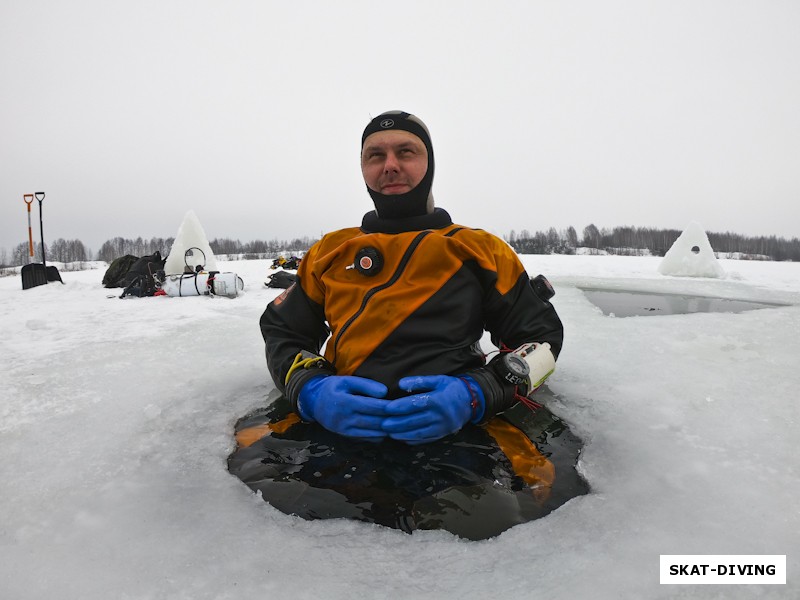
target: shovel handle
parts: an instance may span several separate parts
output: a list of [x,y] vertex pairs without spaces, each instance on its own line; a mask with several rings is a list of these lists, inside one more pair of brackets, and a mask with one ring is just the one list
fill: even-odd
[[45,197],[45,193],[43,192],[36,192],[35,195],[36,199],[38,200],[40,204],[42,203]]
[[32,257],[34,256],[34,247],[32,235],[31,220],[31,205],[34,199],[34,194],[23,194],[24,201],[27,205],[28,219],[29,241],[29,256]]

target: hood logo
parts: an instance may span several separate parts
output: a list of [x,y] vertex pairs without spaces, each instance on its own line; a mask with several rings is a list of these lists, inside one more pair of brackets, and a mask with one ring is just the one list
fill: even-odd
[[385,129],[392,127],[394,124],[394,120],[390,119],[385,119],[380,122],[380,126]]

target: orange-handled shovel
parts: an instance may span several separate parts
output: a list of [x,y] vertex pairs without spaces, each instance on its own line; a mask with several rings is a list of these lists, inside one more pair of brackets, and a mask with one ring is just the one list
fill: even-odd
[[34,194],[24,194],[24,200],[27,205],[28,219],[29,241],[29,253],[30,257],[34,257],[34,247],[32,235],[31,218],[31,205],[34,199]]

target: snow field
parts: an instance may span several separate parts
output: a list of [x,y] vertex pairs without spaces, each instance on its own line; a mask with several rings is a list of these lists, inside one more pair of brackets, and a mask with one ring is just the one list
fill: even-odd
[[[658,257],[522,256],[530,274],[545,273],[557,288],[553,301],[565,325],[566,339],[547,402],[586,442],[579,466],[594,491],[571,501],[544,519],[515,527],[495,539],[468,543],[441,531],[404,533],[346,520],[306,522],[274,510],[225,470],[235,421],[262,402],[271,388],[257,321],[266,304],[281,291],[263,288],[269,261],[221,262],[220,268],[243,276],[247,290],[237,299],[197,297],[118,300],[100,285],[104,269],[62,274],[67,285],[54,284],[22,291],[19,278],[0,278],[0,308],[3,390],[0,405],[0,590],[6,599],[73,598],[238,598],[249,595],[291,594],[293,598],[598,598],[790,598],[800,595],[800,524],[797,443],[800,331],[800,264],[722,261],[726,279],[667,278],[658,274]],[[659,554],[787,554],[787,586],[659,586]],[[696,294],[785,303],[787,307],[747,312],[620,318],[606,317],[582,295],[580,286]]]

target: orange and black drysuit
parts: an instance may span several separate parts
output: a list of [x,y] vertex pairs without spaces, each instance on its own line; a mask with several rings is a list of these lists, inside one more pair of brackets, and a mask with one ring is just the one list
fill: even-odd
[[[366,214],[360,228],[347,228],[326,235],[306,253],[299,268],[297,283],[268,305],[260,320],[270,374],[295,408],[302,384],[322,372],[365,377],[387,385],[390,399],[405,394],[396,386],[400,378],[413,375],[469,375],[480,385],[486,400],[483,422],[516,403],[514,388],[502,382],[487,365],[479,343],[485,329],[491,333],[493,343],[514,349],[525,342],[549,342],[556,357],[562,347],[563,327],[552,305],[535,293],[528,276],[512,248],[488,232],[454,225],[446,211],[436,208],[432,214],[402,219],[380,219],[374,211]],[[298,354],[317,356],[325,344],[324,361],[309,361],[310,369],[293,369],[289,381],[285,380]]]

